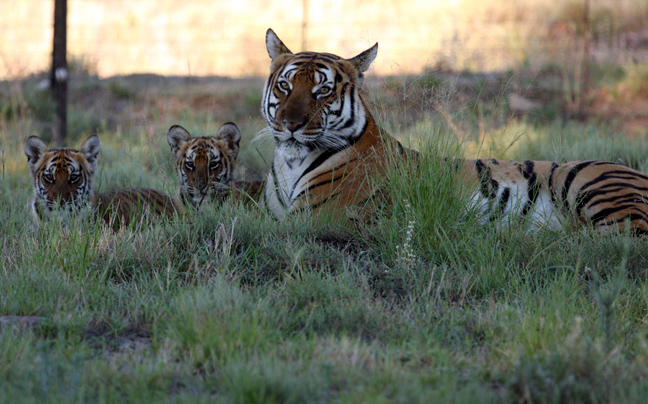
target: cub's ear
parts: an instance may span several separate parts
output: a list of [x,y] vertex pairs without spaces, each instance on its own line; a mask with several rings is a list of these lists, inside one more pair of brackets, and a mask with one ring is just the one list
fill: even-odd
[[284,54],[293,54],[284,44],[278,37],[273,30],[269,28],[266,33],[266,47],[269,55],[272,60],[274,60],[278,57]]
[[180,125],[173,125],[169,130],[167,136],[167,140],[171,148],[172,153],[176,154],[182,145],[191,139],[190,133]]
[[378,46],[378,42],[375,45],[356,56],[350,59],[347,59],[347,62],[351,63],[359,72],[358,77],[358,85],[359,89],[362,86],[364,79],[363,73],[368,70],[371,64],[377,56]]
[[37,136],[30,136],[26,141],[24,147],[24,152],[27,157],[28,161],[28,165],[31,172],[34,173],[37,163],[45,151],[47,147],[46,143]]
[[241,133],[237,125],[232,122],[227,122],[221,126],[216,136],[219,140],[220,139],[224,140],[232,151],[233,157],[236,157],[238,155],[240,139],[241,139]]
[[84,156],[89,164],[89,169],[92,174],[94,174],[97,165],[98,155],[100,151],[101,147],[101,143],[99,138],[96,134],[90,136],[81,146],[81,151]]

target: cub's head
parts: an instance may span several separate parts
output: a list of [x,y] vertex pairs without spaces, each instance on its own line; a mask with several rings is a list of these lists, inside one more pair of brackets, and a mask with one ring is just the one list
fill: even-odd
[[262,112],[279,146],[288,147],[307,153],[317,149],[324,150],[342,149],[354,143],[362,133],[366,122],[366,110],[358,92],[362,85],[364,74],[376,56],[378,44],[348,60],[329,53],[305,52],[293,54],[270,28],[266,34],[266,47],[271,60],[270,75],[265,84],[262,102]]
[[179,125],[172,126],[167,135],[167,139],[172,151],[176,158],[176,167],[180,181],[180,196],[183,202],[198,208],[203,202],[208,202],[212,200],[221,201],[228,193],[236,163],[241,136],[241,132],[233,122],[224,123],[215,136],[192,137],[188,131]]
[[87,206],[92,195],[93,178],[97,164],[97,158],[101,147],[98,135],[92,135],[84,142],[79,150],[62,148],[48,150],[45,142],[36,136],[31,136],[25,143],[24,150],[28,161],[34,192],[34,198],[32,202],[33,213],[40,219],[48,218],[54,210],[74,213]]

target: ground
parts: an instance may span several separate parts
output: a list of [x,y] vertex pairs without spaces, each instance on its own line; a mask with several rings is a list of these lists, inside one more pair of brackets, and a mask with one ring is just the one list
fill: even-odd
[[[382,127],[423,154],[422,169],[414,177],[403,167],[395,167],[388,180],[392,205],[370,223],[349,230],[317,222],[304,213],[277,223],[253,202],[229,201],[186,218],[113,232],[93,222],[35,224],[29,214],[30,182],[22,145],[29,135],[52,139],[53,108],[46,91],[38,88],[43,76],[0,83],[0,176],[0,316],[0,402],[221,402],[226,403],[379,402],[644,402],[648,391],[647,256],[646,239],[620,234],[601,236],[582,226],[561,232],[481,226],[465,215],[465,198],[439,156],[456,156],[562,160],[600,158],[621,161],[647,173],[646,70],[631,64],[620,71],[600,71],[583,110],[573,109],[573,94],[566,92],[561,72],[552,70],[476,74],[434,71],[407,77],[369,77],[363,95]],[[177,184],[165,131],[179,123],[194,134],[212,134],[225,121],[235,121],[243,131],[239,178],[263,179],[273,143],[258,133],[265,127],[258,113],[263,79],[133,76],[102,79],[78,73],[72,76],[69,145],[77,146],[93,131],[103,138],[96,189],[149,186],[174,194]]]

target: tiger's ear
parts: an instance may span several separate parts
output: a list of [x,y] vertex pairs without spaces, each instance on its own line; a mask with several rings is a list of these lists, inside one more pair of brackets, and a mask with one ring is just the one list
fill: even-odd
[[359,71],[358,80],[358,87],[360,88],[363,83],[364,77],[363,73],[368,70],[371,64],[377,56],[378,46],[378,42],[372,46],[372,47],[368,49],[356,56],[350,59],[345,60],[350,63]]
[[89,169],[92,174],[94,174],[97,165],[98,155],[100,151],[101,147],[101,143],[99,137],[95,134],[89,137],[81,146],[81,151],[89,164]]
[[25,143],[24,148],[25,155],[27,156],[30,172],[34,173],[37,163],[45,151],[47,147],[46,143],[37,136],[30,136]]
[[364,51],[358,55],[350,59],[347,59],[347,61],[353,64],[359,71],[364,72],[368,70],[371,64],[377,56],[378,46],[378,42],[370,48]]
[[266,47],[269,55],[272,60],[274,60],[278,57],[284,54],[293,54],[284,44],[278,37],[273,30],[269,28],[266,33]]
[[180,125],[173,125],[169,130],[167,136],[167,140],[171,148],[172,153],[176,154],[182,145],[191,139],[190,133]]
[[227,122],[221,126],[216,136],[218,138],[224,140],[232,151],[234,158],[238,155],[239,148],[239,144],[241,139],[241,133],[237,125],[232,122]]

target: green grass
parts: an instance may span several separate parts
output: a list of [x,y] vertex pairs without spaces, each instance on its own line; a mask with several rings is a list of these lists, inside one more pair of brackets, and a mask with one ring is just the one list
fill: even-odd
[[[29,113],[5,118],[0,125],[1,172],[0,177],[0,315],[37,316],[43,320],[36,328],[0,328],[0,402],[145,402],[289,403],[572,402],[644,402],[648,389],[648,332],[645,324],[648,305],[648,251],[645,239],[595,234],[589,229],[571,229],[561,233],[481,226],[465,211],[466,196],[441,157],[481,155],[515,159],[573,159],[602,158],[626,162],[646,172],[647,144],[643,139],[624,139],[609,126],[571,121],[538,125],[522,118],[488,130],[480,139],[478,113],[468,108],[453,109],[456,125],[470,135],[464,139],[444,120],[426,110],[422,92],[413,114],[397,116],[409,107],[385,93],[369,93],[370,98],[395,105],[376,114],[382,125],[401,139],[419,148],[424,156],[414,176],[409,167],[397,167],[389,174],[389,193],[394,203],[376,221],[351,232],[315,224],[308,215],[296,215],[278,223],[254,205],[229,200],[221,209],[210,207],[186,220],[112,233],[95,222],[34,225],[28,207],[32,187],[21,145],[28,136],[39,132],[39,117]],[[177,183],[165,135],[170,124],[180,123],[195,134],[212,133],[229,115],[188,108],[174,109],[159,97],[120,87],[112,87],[122,102],[142,101],[127,108],[145,118],[105,126],[96,184],[99,190],[131,186],[148,186],[174,194]],[[229,112],[244,131],[241,167],[263,167],[269,145],[249,142],[262,125],[246,101]],[[428,79],[421,87],[425,91],[445,85]],[[173,96],[176,90],[166,89],[156,95]],[[437,101],[453,102],[451,91]],[[70,141],[80,143],[87,132]],[[245,89],[243,99],[255,98]]]

